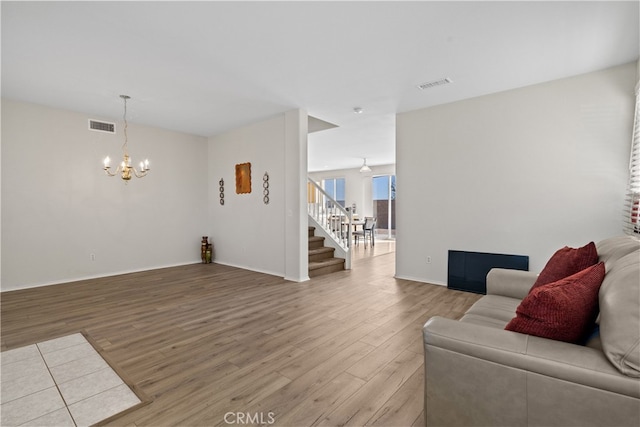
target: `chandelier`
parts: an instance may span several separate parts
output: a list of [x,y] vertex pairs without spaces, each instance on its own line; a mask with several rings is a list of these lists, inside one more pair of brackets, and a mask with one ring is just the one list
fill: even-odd
[[123,160],[113,173],[110,164],[111,160],[108,156],[103,160],[104,165],[103,169],[108,176],[115,176],[121,173],[121,177],[126,183],[131,179],[134,174],[138,179],[146,176],[149,170],[149,161],[140,162],[140,171],[136,170],[136,168],[131,165],[131,159],[128,153],[128,144],[127,129],[128,125],[126,117],[127,109],[127,101],[131,97],[127,95],[119,95],[124,101],[124,132],[125,140],[122,146],[123,154]]
[[363,164],[359,171],[362,173],[367,172],[371,172],[371,168],[367,165],[366,160],[366,158],[362,159],[364,160]]

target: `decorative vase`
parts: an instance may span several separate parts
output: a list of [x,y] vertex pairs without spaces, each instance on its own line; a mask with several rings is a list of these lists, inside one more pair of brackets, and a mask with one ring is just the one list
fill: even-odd
[[205,255],[206,261],[207,264],[212,262],[212,244],[208,244],[207,247]]
[[206,253],[209,245],[208,240],[208,236],[204,236],[202,237],[201,248],[201,259],[202,263],[208,263],[207,260]]

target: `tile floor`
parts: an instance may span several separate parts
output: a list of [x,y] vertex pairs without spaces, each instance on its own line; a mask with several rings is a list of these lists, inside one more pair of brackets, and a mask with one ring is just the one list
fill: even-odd
[[139,399],[85,338],[81,333],[64,337],[0,353],[0,425],[4,427],[13,426],[89,426],[112,416],[140,403]]

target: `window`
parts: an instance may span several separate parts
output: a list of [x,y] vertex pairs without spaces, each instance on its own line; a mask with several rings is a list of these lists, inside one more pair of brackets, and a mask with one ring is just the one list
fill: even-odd
[[629,182],[626,197],[624,228],[627,234],[640,234],[640,82],[637,83],[636,90],[636,100],[634,121],[629,168]]
[[376,219],[376,229],[380,231],[386,230],[388,238],[394,238],[395,234],[395,219],[396,179],[395,175],[384,175],[373,177],[372,191],[373,201],[373,214]]
[[324,187],[325,192],[332,198],[338,202],[342,207],[345,207],[345,178],[332,178],[330,179],[326,179],[323,181]]

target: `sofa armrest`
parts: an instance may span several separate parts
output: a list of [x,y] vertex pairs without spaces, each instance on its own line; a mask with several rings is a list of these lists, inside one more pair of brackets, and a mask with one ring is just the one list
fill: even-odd
[[484,360],[508,367],[539,374],[553,378],[625,395],[640,399],[640,390],[636,379],[622,375],[614,368],[601,351],[591,348],[479,325],[434,316],[423,327],[425,354],[428,346],[433,346],[464,355]]
[[527,271],[508,269],[494,268],[489,271],[486,278],[487,288],[487,294],[505,296],[513,298],[522,299],[526,296],[538,277],[537,273]]

